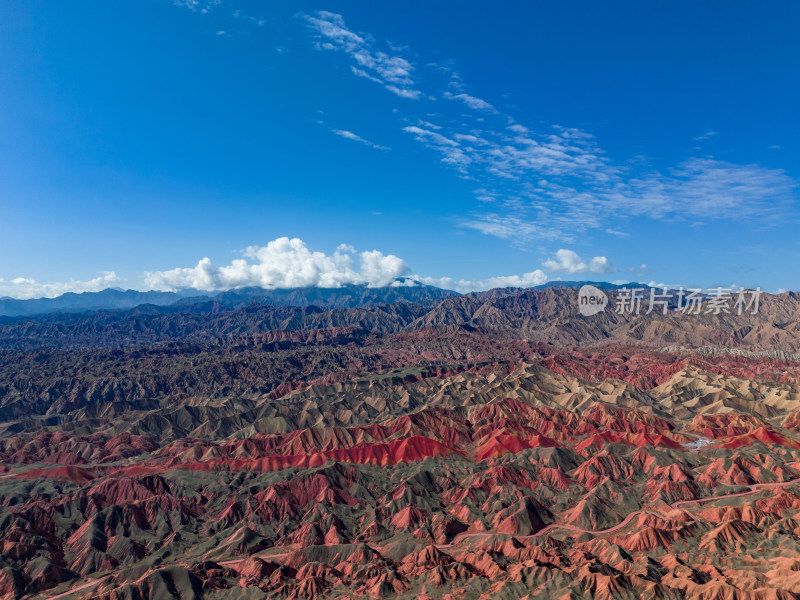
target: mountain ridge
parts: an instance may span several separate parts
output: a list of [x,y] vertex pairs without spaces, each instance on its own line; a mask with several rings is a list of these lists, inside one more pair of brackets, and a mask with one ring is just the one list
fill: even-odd
[[[52,298],[46,297],[27,299],[18,299],[6,296],[0,298],[0,317],[36,316],[57,313],[80,313],[101,310],[119,310],[130,309],[149,304],[156,306],[187,306],[217,303],[228,308],[239,308],[253,302],[263,304],[279,306],[299,306],[316,305],[343,308],[351,308],[403,301],[413,302],[462,295],[456,291],[423,284],[409,278],[399,278],[391,285],[380,287],[369,287],[365,285],[346,285],[336,288],[305,287],[272,289],[255,287],[235,288],[212,292],[186,288],[175,291],[143,291],[131,289],[109,288],[95,292],[68,292]],[[575,288],[589,284],[604,290],[619,289],[621,285],[604,282],[580,281],[551,281],[530,289],[545,289],[553,287],[568,287]],[[527,288],[497,288],[483,292],[471,292],[477,295],[497,295]],[[627,284],[641,286],[646,284]]]
[[[128,310],[79,313],[53,313],[31,317],[0,317],[0,349],[70,348],[74,349],[130,347],[170,343],[210,343],[215,340],[245,338],[273,331],[304,331],[346,327],[382,334],[431,329],[446,331],[490,331],[507,338],[566,346],[583,346],[606,342],[639,343],[652,347],[677,346],[695,347],[712,346],[754,351],[773,350],[792,354],[800,352],[800,294],[789,292],[777,295],[762,293],[758,313],[685,314],[670,308],[665,315],[656,310],[649,314],[643,307],[639,314],[618,312],[613,309],[622,292],[609,289],[610,307],[595,316],[582,316],[578,309],[578,292],[571,286],[552,286],[541,289],[504,289],[461,295],[423,287],[412,296],[402,292],[410,301],[387,303],[356,302],[365,305],[352,307],[308,305],[286,306],[251,302],[247,294],[234,295],[229,304],[213,301],[165,306],[143,305]],[[348,290],[343,298],[334,296],[336,303],[354,303],[354,296]],[[291,299],[292,291],[283,295]]]
[[800,586],[796,560],[800,536],[800,363],[791,361],[800,342],[800,295],[764,295],[757,314],[650,314],[618,314],[614,309],[623,292],[609,288],[609,308],[593,316],[581,315],[576,284],[533,289],[508,289],[359,307],[279,306],[253,302],[246,291],[201,303],[0,319],[0,534],[4,538],[0,599],[74,597],[82,600],[278,598],[385,598],[436,600],[455,598],[724,598],[738,600],[794,597]]

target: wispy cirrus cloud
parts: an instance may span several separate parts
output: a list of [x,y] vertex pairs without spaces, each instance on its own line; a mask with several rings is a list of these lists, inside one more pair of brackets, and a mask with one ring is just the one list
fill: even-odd
[[[407,126],[403,130],[414,135],[418,141],[443,155],[443,162],[460,165],[471,165],[468,173],[479,181],[489,183],[497,179],[514,181],[529,191],[550,183],[535,177],[581,176],[589,180],[607,179],[613,170],[591,136],[575,129],[554,128],[545,135],[537,135],[520,125],[514,125],[497,128],[487,128],[485,124],[477,123],[471,126],[438,122],[436,132],[415,126]],[[463,158],[457,162],[451,158],[455,155]]]
[[[420,101],[400,108],[401,128],[460,177],[475,182],[478,204],[458,220],[461,226],[523,245],[535,240],[572,242],[577,234],[592,230],[624,238],[624,221],[637,217],[670,221],[690,220],[699,221],[757,219],[771,224],[796,211],[798,184],[786,171],[755,164],[741,164],[710,157],[688,157],[675,165],[649,169],[627,160],[612,161],[592,134],[577,128],[549,124],[531,128],[517,121],[496,102],[492,103],[471,92],[451,62],[414,64],[406,46],[376,40],[371,34],[349,28],[343,16],[326,10],[297,15],[312,33],[317,49],[345,55],[353,75],[375,82],[397,96]],[[176,4],[204,14],[220,4],[222,0],[172,0]],[[335,129],[334,134],[382,150],[386,148],[348,130]],[[236,19],[261,27],[265,22],[235,10]],[[719,133],[710,129],[693,139],[699,142],[714,138]],[[445,107],[456,102],[471,110],[454,111]]]
[[377,144],[365,139],[358,135],[352,132],[347,130],[337,129],[333,129],[332,132],[336,135],[346,139],[358,142],[378,150],[383,150],[385,151],[391,149],[388,147]]
[[460,101],[471,109],[486,111],[494,113],[497,112],[493,105],[482,99],[465,93],[452,94],[451,92],[445,92],[443,97]]
[[570,242],[576,233],[595,229],[619,235],[619,224],[632,217],[679,221],[689,219],[718,220],[759,219],[772,222],[791,211],[797,197],[798,184],[783,169],[772,169],[756,164],[738,164],[713,158],[689,158],[669,169],[644,171],[626,164],[613,164],[592,136],[580,130],[556,127],[544,134],[537,134],[518,124],[490,128],[482,123],[463,125],[439,121],[435,130],[407,125],[404,130],[439,156],[442,162],[454,168],[460,176],[477,182],[476,198],[490,205],[461,221],[462,225],[492,235],[518,241],[559,239]]
[[255,17],[251,15],[245,13],[241,10],[238,9],[233,12],[233,17],[247,23],[261,27],[265,25],[267,21],[263,18],[259,17]]
[[421,96],[421,92],[415,88],[414,65],[408,60],[397,54],[390,54],[378,49],[375,41],[370,35],[353,31],[346,26],[344,19],[341,15],[326,11],[318,11],[312,14],[301,14],[300,16],[316,34],[318,49],[341,51],[352,61],[351,71],[356,75],[381,84],[389,91],[404,98],[417,99]]
[[459,169],[462,173],[466,173],[467,166],[472,162],[472,158],[468,155],[462,147],[459,141],[454,138],[450,138],[436,130],[442,128],[438,126],[434,129],[426,129],[415,125],[403,127],[404,131],[411,134],[420,142],[437,151],[443,155],[442,162],[447,163]]
[[[594,136],[582,129],[552,125],[529,128],[496,105],[473,94],[451,64],[425,63],[426,77],[417,76],[422,70],[392,45],[394,55],[378,50],[379,44],[371,35],[349,29],[342,16],[328,11],[301,16],[314,32],[319,49],[340,51],[349,57],[353,74],[379,83],[395,94],[420,100],[401,109],[402,129],[460,177],[476,183],[476,198],[482,203],[459,221],[462,226],[522,244],[535,240],[571,241],[578,233],[595,230],[617,236],[627,235],[619,227],[628,218],[641,217],[657,220],[729,220],[758,218],[768,222],[788,213],[797,199],[797,182],[784,171],[755,164],[739,164],[710,157],[688,157],[677,165],[650,169],[627,160],[613,161],[604,151]],[[472,111],[447,110],[443,103],[459,102]],[[710,129],[696,138],[704,141],[718,134]]]
[[192,12],[207,13],[221,4],[222,0],[173,0],[173,3],[177,6],[191,10]]
[[573,236],[551,226],[543,218],[540,223],[510,214],[482,213],[462,220],[458,223],[463,227],[473,229],[485,234],[507,240],[518,245],[525,243],[532,239],[556,241],[574,242]]
[[627,185],[627,190],[634,200],[641,203],[642,209],[655,218],[682,215],[699,218],[712,219],[763,218],[776,217],[790,208],[798,184],[783,169],[771,169],[755,164],[736,164],[709,158],[691,158],[664,173],[656,173],[640,178],[632,178]]
[[710,139],[715,136],[719,134],[717,131],[712,130],[708,129],[704,133],[693,138],[696,141],[702,141]]

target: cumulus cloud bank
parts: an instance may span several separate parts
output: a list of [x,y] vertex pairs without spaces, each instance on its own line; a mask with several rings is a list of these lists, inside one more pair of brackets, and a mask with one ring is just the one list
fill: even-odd
[[495,288],[516,287],[524,288],[540,285],[548,281],[548,277],[542,270],[537,270],[521,275],[498,276],[479,280],[454,279],[449,277],[441,277],[437,278],[431,277],[414,276],[415,280],[425,284],[462,293],[487,290]]
[[[196,266],[145,273],[145,283],[149,289],[168,291],[187,288],[212,291],[254,286],[270,289],[304,287],[334,288],[349,284],[357,284],[378,287],[393,285],[407,285],[417,282],[464,293],[502,287],[530,287],[543,284],[549,280],[547,274],[539,269],[520,275],[511,275],[472,280],[414,275],[405,281],[397,279],[409,274],[409,267],[402,258],[376,250],[357,252],[351,245],[341,244],[332,255],[312,250],[300,239],[283,237],[270,242],[265,246],[252,246],[243,251],[244,258],[234,260],[227,266],[215,266],[209,258],[203,258]],[[595,269],[605,257],[597,257],[588,263]],[[561,250],[556,256],[567,256],[560,253],[572,251]],[[578,259],[572,262],[583,263]]]
[[[310,287],[337,288],[347,285],[365,285],[373,288],[390,286],[423,284],[465,293],[508,287],[526,288],[541,285],[553,278],[540,269],[521,274],[490,277],[482,279],[464,279],[411,275],[408,264],[400,257],[377,250],[357,251],[353,246],[342,244],[331,254],[313,250],[299,238],[280,237],[262,246],[251,246],[242,251],[242,257],[218,267],[208,257],[201,259],[195,266],[144,272],[145,288],[149,290],[170,291],[193,289],[212,292],[247,287],[259,287],[267,289],[284,289]],[[55,283],[41,283],[31,278],[19,277],[9,280],[0,279],[0,296],[22,299],[53,297],[69,292],[98,292],[121,281],[114,271],[105,271],[98,277],[85,281],[73,280]],[[617,271],[604,255],[585,261],[573,250],[559,249],[554,256],[541,263],[550,272],[573,274],[584,273],[611,273]]]
[[592,258],[588,263],[582,260],[576,252],[566,249],[561,249],[556,252],[556,256],[546,260],[542,263],[545,268],[552,271],[561,272],[572,274],[585,273],[593,273],[598,274],[614,272],[616,270],[605,256],[597,256]]
[[269,289],[307,287],[337,288],[349,284],[359,284],[374,287],[385,287],[408,272],[408,265],[397,256],[384,254],[377,250],[358,252],[351,246],[341,244],[332,255],[310,249],[301,239],[282,237],[270,242],[265,246],[250,246],[243,253],[245,258],[237,259],[225,266],[214,266],[209,258],[203,258],[196,266],[145,273],[145,282],[149,290],[171,290],[187,288],[209,291],[255,286]]
[[85,292],[98,292],[121,281],[114,271],[105,271],[99,276],[86,281],[72,280],[65,282],[58,282],[42,283],[28,277],[17,277],[7,281],[0,278],[0,297],[6,296],[18,299],[47,298],[55,297],[70,292],[78,293]]

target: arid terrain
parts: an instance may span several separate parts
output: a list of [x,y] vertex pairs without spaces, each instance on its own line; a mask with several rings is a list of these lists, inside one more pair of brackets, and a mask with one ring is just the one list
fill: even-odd
[[636,599],[769,600],[800,598],[800,294],[763,295],[758,313],[617,315],[611,308],[588,318],[577,313],[577,291],[567,286],[530,290],[507,289],[460,296],[423,291],[382,301],[375,294],[315,303],[254,301],[240,297],[70,314],[0,317],[0,598],[123,600],[309,598],[497,599]]

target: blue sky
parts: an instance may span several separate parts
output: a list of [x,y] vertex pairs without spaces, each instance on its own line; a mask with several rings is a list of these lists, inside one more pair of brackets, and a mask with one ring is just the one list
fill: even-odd
[[769,290],[800,289],[799,190],[800,5],[786,2],[553,3],[535,2],[272,2],[139,0],[135,1],[4,3],[0,10],[0,295],[27,297],[108,287],[149,288],[368,284],[381,285],[402,274],[461,290],[540,283],[549,279],[632,280],[694,286],[743,285]]

